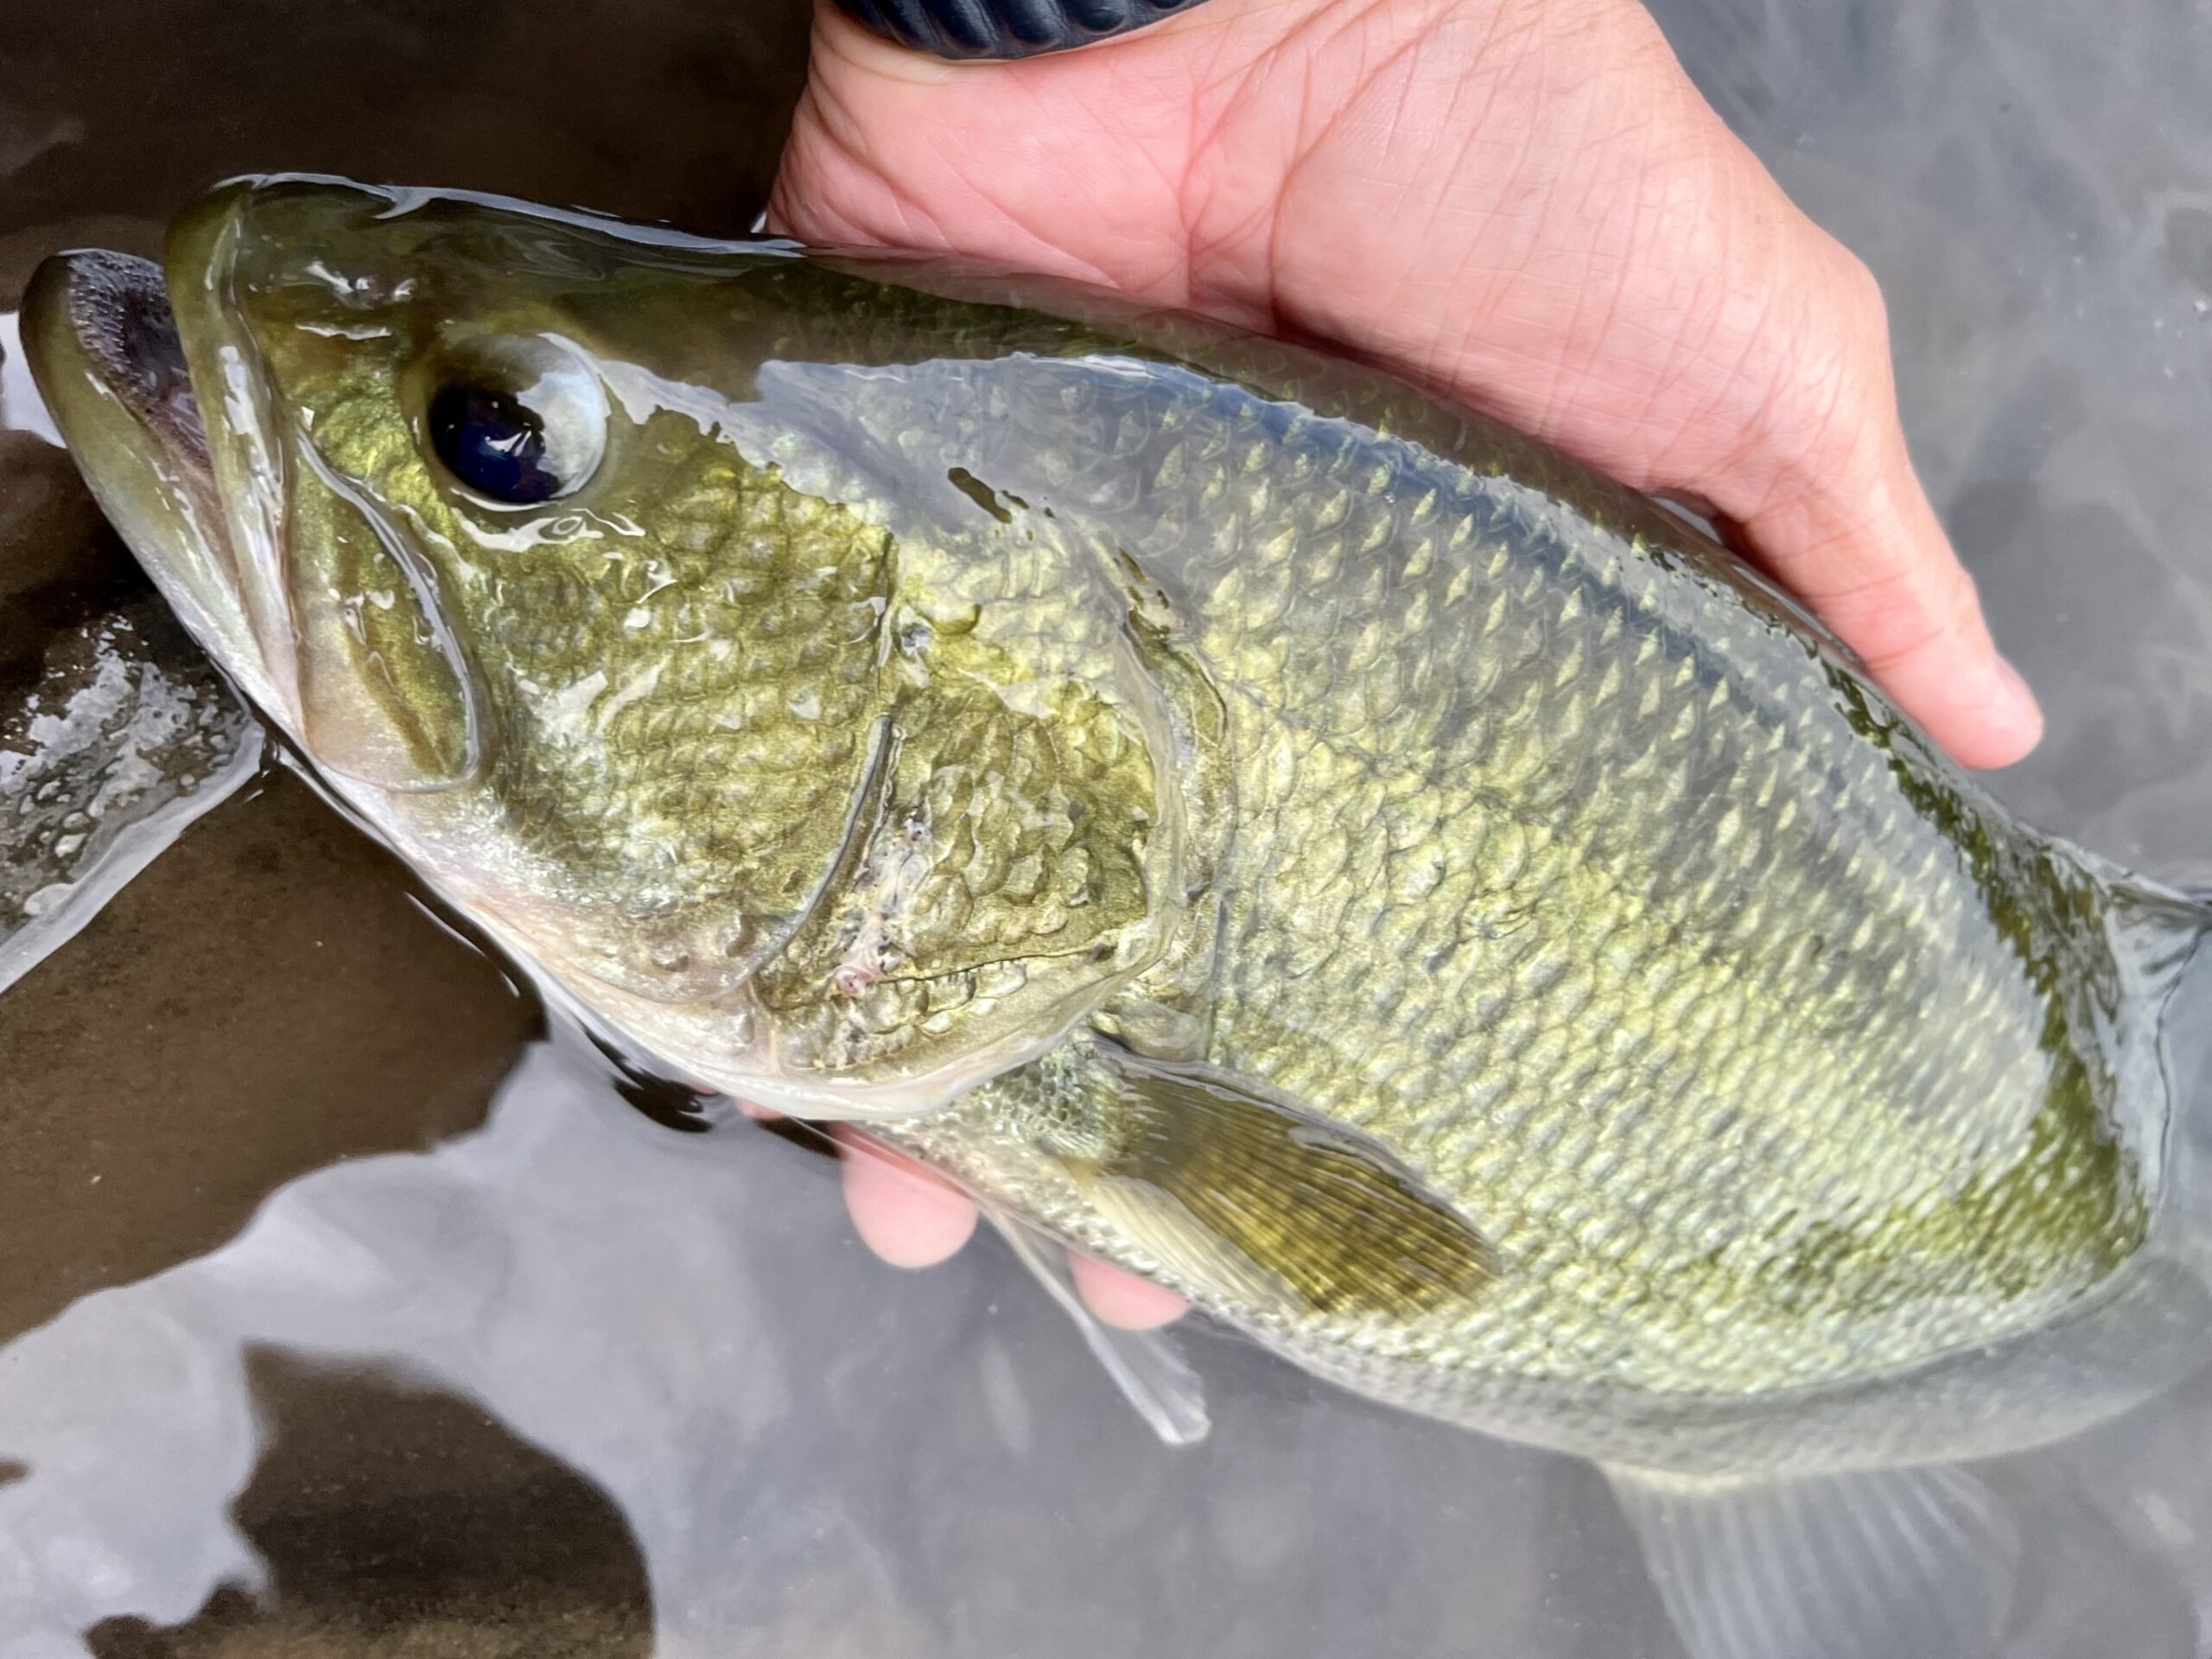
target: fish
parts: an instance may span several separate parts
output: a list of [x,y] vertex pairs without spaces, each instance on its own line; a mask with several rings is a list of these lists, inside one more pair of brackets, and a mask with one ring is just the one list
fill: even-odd
[[1976,1460],[2048,1442],[2126,1408],[2200,1363],[2212,1306],[2171,1019],[2212,918],[2204,900],[2024,826],[1919,731],[1818,619],[1681,513],[1382,370],[1078,285],[939,257],[707,238],[480,194],[277,174],[223,185],[177,219],[161,266],[93,250],[56,257],[32,283],[22,326],[41,391],[95,494],[195,638],[334,798],[588,1027],[698,1086],[804,1120],[849,1122],[952,1177],[1017,1236],[1056,1239],[1150,1279],[1310,1373],[1378,1402],[1597,1463],[1618,1493],[1686,1647],[1697,1656],[1988,1652],[2000,1638],[2024,1547]]

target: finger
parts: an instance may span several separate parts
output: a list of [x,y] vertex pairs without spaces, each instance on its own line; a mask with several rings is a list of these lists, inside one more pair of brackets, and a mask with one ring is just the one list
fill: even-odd
[[[861,1131],[840,1125],[832,1130],[840,1146],[844,1196],[863,1243],[892,1265],[918,1268],[940,1263],[966,1244],[979,1219],[976,1205],[943,1178]],[[1070,1252],[1071,1275],[1088,1307],[1103,1321],[1126,1329],[1145,1331],[1168,1323],[1187,1310],[1187,1303],[1180,1296],[1088,1255]]]
[[1836,248],[1834,280],[1816,285],[1821,302],[1744,422],[1745,442],[1712,470],[1684,480],[1738,522],[1762,562],[1860,656],[1881,687],[1940,744],[1969,766],[2007,766],[2031,750],[2042,735],[2042,716],[2024,681],[1997,651],[1969,575],[1957,557],[1910,462],[1896,400],[1888,336],[1878,288],[1859,263]]
[[1818,564],[1800,570],[1793,582],[1834,629],[1858,652],[1879,684],[1937,741],[1968,766],[2010,766],[2034,748],[2043,734],[2043,718],[2029,686],[1995,646],[1971,577],[1957,559],[1909,467],[1900,461],[1899,469],[1875,490],[1875,508],[1863,516],[1834,512],[1797,517],[1797,522],[1750,526],[1753,537],[1780,550],[1773,560],[1788,582],[1802,558]]
[[842,1192],[860,1238],[877,1255],[893,1266],[914,1269],[936,1265],[957,1253],[972,1236],[979,1216],[975,1204],[944,1178],[860,1132],[840,1125],[832,1131],[840,1146]]
[[1186,1311],[1189,1304],[1179,1295],[1096,1259],[1072,1250],[1070,1254],[1071,1272],[1077,1291],[1090,1311],[1103,1323],[1132,1331],[1146,1331],[1168,1324]]
[[1958,560],[1902,452],[1864,485],[1859,499],[1845,504],[1819,491],[1744,519],[1742,527],[1765,563],[1859,654],[1878,683],[1933,739],[1969,767],[2002,766],[2018,761],[2039,742],[2044,724],[2032,692],[1994,645],[1970,575]]

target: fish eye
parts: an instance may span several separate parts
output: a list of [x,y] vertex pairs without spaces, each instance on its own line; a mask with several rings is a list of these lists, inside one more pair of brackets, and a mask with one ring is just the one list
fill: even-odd
[[471,495],[493,506],[533,506],[572,493],[590,480],[603,455],[609,413],[599,378],[574,350],[557,341],[542,338],[479,342],[442,365],[424,410],[423,426],[429,447],[448,474]]

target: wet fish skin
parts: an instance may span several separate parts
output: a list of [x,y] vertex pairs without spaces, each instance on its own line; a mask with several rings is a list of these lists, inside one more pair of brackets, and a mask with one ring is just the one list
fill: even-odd
[[[1372,372],[1103,299],[918,261],[696,244],[475,199],[293,181],[232,188],[181,222],[168,261],[172,296],[207,433],[238,629],[213,641],[347,798],[418,870],[596,1018],[700,1079],[803,1114],[864,1118],[1011,1212],[1160,1281],[1319,1370],[1396,1402],[1601,1457],[1815,1468],[1992,1450],[2110,1405],[2120,1380],[2049,1382],[2037,1344],[2121,1295],[2158,1241],[2170,1110],[2155,1050],[2164,997],[2204,925],[2197,907],[2018,824],[1917,734],[1817,626],[1675,518],[1539,446]],[[525,512],[473,500],[432,453],[423,412],[441,384],[582,363],[604,405],[605,458],[574,494]],[[1883,1403],[1965,1354],[2002,1358],[1917,1414]],[[1792,1439],[1796,1408],[1842,1392],[1869,1408]],[[59,382],[72,348],[59,298],[48,302],[42,378]],[[1430,1271],[1393,1274],[1391,1243],[1413,1236]],[[121,477],[81,412],[87,472]],[[142,533],[156,577],[187,561]]]
[[[1201,386],[1132,454],[1079,443],[1062,499],[1107,497],[1113,467],[1153,483],[1099,532],[1116,546],[1145,549],[1225,708],[1224,748],[1238,758],[1197,1059],[1376,1135],[1484,1230],[1504,1265],[1498,1281],[1442,1317],[1336,1319],[1246,1294],[1234,1316],[1310,1363],[1382,1393],[1483,1420],[1484,1387],[1551,1383],[1578,1437],[1605,1433],[1585,1391],[1762,1400],[1878,1376],[2034,1328],[2105,1286],[2145,1239],[2165,1103],[2149,1052],[2164,980],[2201,925],[2195,914],[2018,825],[1894,712],[1843,655],[1666,523],[1595,482],[1450,446],[1397,446],[1281,413],[1236,387]],[[1130,1242],[1130,1224],[1030,1142],[1005,1084],[897,1128],[906,1144],[1093,1249],[1217,1306],[1207,1274]],[[974,469],[1032,493],[1018,456]],[[1168,400],[1100,376],[1096,400]],[[946,441],[947,452],[988,452],[982,423]],[[1657,1459],[1689,1440],[1671,1429],[1636,1446]],[[1055,399],[1043,390],[1010,429],[1031,431]],[[1310,480],[1287,510],[1281,478]]]

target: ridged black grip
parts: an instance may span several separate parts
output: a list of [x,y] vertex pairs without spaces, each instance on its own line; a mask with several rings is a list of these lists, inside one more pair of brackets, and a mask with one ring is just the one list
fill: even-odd
[[957,60],[1017,59],[1071,48],[1135,30],[1200,3],[1202,0],[836,0],[841,9],[873,33],[903,46],[943,58]]

